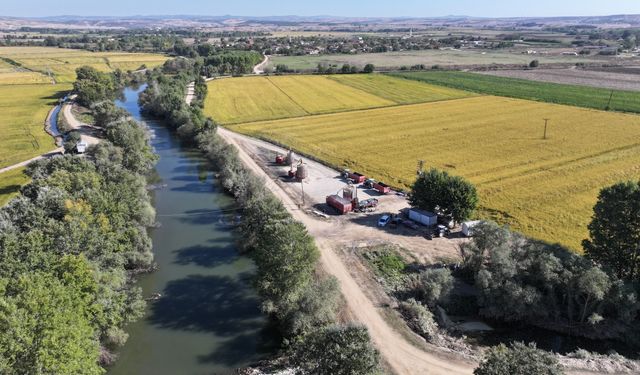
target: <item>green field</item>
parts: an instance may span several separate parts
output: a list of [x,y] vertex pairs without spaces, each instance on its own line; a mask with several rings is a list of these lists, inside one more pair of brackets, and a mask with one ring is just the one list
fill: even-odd
[[510,64],[527,65],[535,58],[543,64],[548,63],[565,63],[574,64],[580,62],[586,62],[603,61],[593,57],[588,57],[552,55],[538,55],[534,57],[519,52],[472,49],[470,50],[438,50],[406,51],[379,53],[346,54],[326,55],[284,56],[271,56],[269,67],[274,68],[279,64],[286,64],[290,69],[309,70],[316,69],[318,64],[335,65],[349,64],[362,67],[370,62],[380,68],[399,68],[403,66],[409,66],[423,64],[429,67],[434,65],[447,66],[457,66],[503,64]]
[[26,168],[18,168],[1,174],[0,183],[0,207],[5,205],[9,200],[15,196],[17,196],[21,187],[29,182],[30,178],[23,173]]
[[433,71],[431,72],[392,73],[391,76],[403,78],[462,90],[466,90],[489,95],[495,95],[554,103],[604,110],[609,106],[610,110],[618,111],[640,113],[640,92],[614,90],[582,86],[558,84],[532,81],[520,79],[491,76],[464,72],[441,72]]
[[426,102],[475,96],[471,93],[397,78],[375,74],[373,75],[317,76],[296,76],[250,77],[222,79],[209,82],[205,109],[205,113],[221,124],[228,124],[296,117],[391,106],[419,102]]

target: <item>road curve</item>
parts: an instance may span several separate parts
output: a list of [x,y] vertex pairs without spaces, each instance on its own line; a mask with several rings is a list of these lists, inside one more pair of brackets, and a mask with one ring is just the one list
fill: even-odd
[[262,62],[257,65],[253,68],[253,72],[256,76],[257,75],[263,74],[269,61],[269,55],[264,55],[264,58]]

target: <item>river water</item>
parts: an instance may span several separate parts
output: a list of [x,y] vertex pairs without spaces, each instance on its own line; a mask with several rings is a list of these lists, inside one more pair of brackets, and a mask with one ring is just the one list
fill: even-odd
[[259,301],[251,286],[254,267],[250,259],[238,255],[230,222],[235,216],[233,200],[224,194],[214,182],[214,177],[198,151],[181,145],[176,136],[160,123],[141,116],[137,102],[139,90],[127,89],[117,104],[148,125],[153,135],[152,144],[160,159],[156,168],[157,174],[152,182],[161,187],[153,193],[160,227],[152,230],[153,249],[159,269],[141,278],[138,283],[146,297],[160,292],[161,298],[148,302],[146,317],[128,327],[129,341],[119,352],[119,358],[108,373],[114,375],[151,374],[228,374],[235,368],[253,363],[272,353],[274,333],[268,328],[267,318],[259,311]]

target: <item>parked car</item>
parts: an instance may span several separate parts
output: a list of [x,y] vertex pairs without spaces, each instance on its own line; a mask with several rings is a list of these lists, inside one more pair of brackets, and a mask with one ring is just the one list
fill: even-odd
[[378,226],[381,227],[385,227],[391,220],[391,216],[389,215],[383,215],[378,221]]
[[411,220],[406,220],[402,223],[407,227],[414,230],[417,230],[419,227],[416,223]]
[[403,219],[399,217],[395,217],[391,220],[390,225],[395,228],[399,225],[403,223]]

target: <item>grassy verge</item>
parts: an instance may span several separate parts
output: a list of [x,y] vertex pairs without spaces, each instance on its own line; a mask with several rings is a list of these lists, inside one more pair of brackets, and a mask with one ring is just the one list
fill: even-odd
[[392,73],[390,75],[447,87],[485,94],[569,105],[588,108],[626,112],[640,113],[640,92],[624,91],[581,86],[532,81],[520,79],[492,76],[463,72],[449,72],[435,71],[429,72]]
[[0,174],[0,207],[5,205],[7,202],[18,194],[21,187],[29,182],[29,178],[23,172],[25,168],[18,168],[13,170]]

